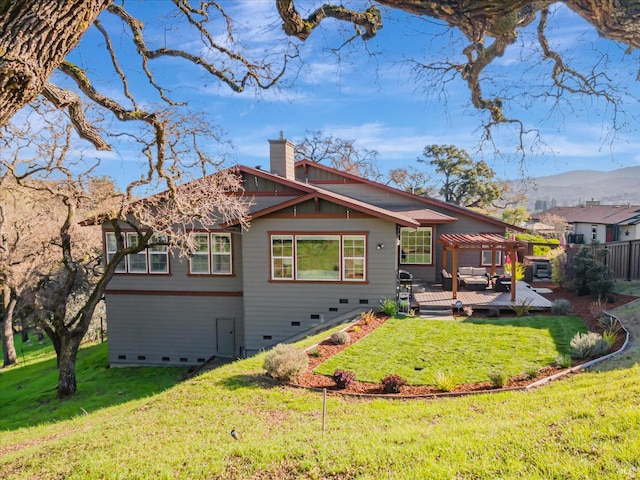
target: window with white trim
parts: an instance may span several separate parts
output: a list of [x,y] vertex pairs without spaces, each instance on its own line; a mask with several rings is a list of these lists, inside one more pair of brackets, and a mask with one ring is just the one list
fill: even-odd
[[[484,245],[481,247],[488,250],[481,250],[481,266],[492,266],[492,252],[489,245]],[[502,251],[495,251],[495,266],[502,266]]]
[[285,235],[275,234],[271,236],[271,280],[327,281],[338,281],[361,282],[366,281],[366,235],[314,234]]
[[[117,243],[116,236],[114,232],[106,232],[105,236],[106,258],[107,263],[111,262],[117,251]],[[123,258],[116,267],[115,272],[118,273],[123,273],[127,271],[126,264],[126,260]]]
[[432,264],[432,253],[433,249],[432,240],[432,227],[427,227],[409,228],[403,227],[400,231],[400,239],[401,255],[400,264]]
[[366,264],[365,260],[366,256],[366,244],[364,236],[358,235],[360,236],[343,236],[343,279],[346,281],[363,281],[366,277],[366,271],[365,273]]
[[191,254],[189,261],[191,274],[202,274],[225,275],[232,274],[232,245],[230,233],[214,233],[198,232],[193,234],[195,247]]
[[[123,273],[158,274],[165,274],[169,272],[169,265],[167,239],[165,235],[154,234],[149,241],[150,245],[137,253],[128,255],[117,265],[115,273]],[[107,263],[111,261],[117,251],[117,242],[115,232],[105,232],[105,246]],[[139,237],[137,233],[133,232],[126,232],[124,235],[124,244],[125,248],[138,246],[139,242]]]
[[273,235],[271,238],[271,275],[273,279],[286,280],[293,280],[293,235]]

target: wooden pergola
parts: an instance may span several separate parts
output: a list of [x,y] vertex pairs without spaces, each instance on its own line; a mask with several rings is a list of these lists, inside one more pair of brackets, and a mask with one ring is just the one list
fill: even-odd
[[443,254],[442,269],[447,270],[447,257],[448,252],[452,252],[452,289],[453,299],[457,299],[458,281],[458,260],[461,252],[472,251],[491,251],[491,274],[496,275],[496,252],[502,252],[511,259],[511,283],[510,287],[511,295],[511,301],[515,302],[516,296],[516,273],[517,251],[524,249],[524,245],[515,240],[508,239],[498,234],[441,234],[439,240],[443,245]]

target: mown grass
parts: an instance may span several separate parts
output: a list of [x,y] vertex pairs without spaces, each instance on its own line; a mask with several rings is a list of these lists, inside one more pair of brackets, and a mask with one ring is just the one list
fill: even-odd
[[558,355],[570,353],[569,342],[576,333],[588,331],[585,325],[578,317],[536,317],[488,319],[469,319],[459,322],[443,320],[425,320],[418,318],[392,318],[366,337],[321,364],[315,371],[320,374],[331,375],[338,368],[355,372],[358,380],[379,383],[382,378],[391,374],[398,374],[414,385],[433,385],[435,375],[442,372],[459,383],[469,383],[487,381],[489,371],[502,370],[509,376],[515,376],[532,369],[539,369],[552,364]]
[[127,402],[131,400],[152,395],[176,384],[187,373],[185,368],[159,368],[155,369],[139,368],[108,368],[107,343],[84,346],[79,352],[76,373],[79,385],[77,393],[70,399],[62,401],[56,400],[56,390],[58,379],[58,371],[56,367],[55,353],[48,338],[42,346],[35,342],[23,345],[21,339],[16,337],[15,342],[20,362],[15,366],[0,371],[0,430],[5,430],[63,420],[108,406]]
[[[328,397],[326,431],[322,432],[322,396],[313,392],[269,384],[262,375],[263,355],[229,364],[179,384],[163,392],[51,424],[0,432],[0,477],[10,479],[36,478],[181,479],[244,479],[353,478],[372,479],[397,478],[468,479],[517,478],[536,479],[636,478],[640,472],[640,421],[640,347],[625,353],[609,371],[583,373],[532,392],[507,392],[449,399],[398,401]],[[240,435],[235,441],[229,433],[234,428]],[[305,342],[307,346],[322,338],[318,336]],[[32,405],[25,400],[21,406],[27,411]],[[94,382],[83,384],[87,389],[96,387]]]

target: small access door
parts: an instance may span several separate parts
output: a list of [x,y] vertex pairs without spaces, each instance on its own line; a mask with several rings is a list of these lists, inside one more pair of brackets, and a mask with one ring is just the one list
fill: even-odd
[[233,318],[216,318],[216,339],[217,355],[232,357],[235,355],[235,343],[234,320]]

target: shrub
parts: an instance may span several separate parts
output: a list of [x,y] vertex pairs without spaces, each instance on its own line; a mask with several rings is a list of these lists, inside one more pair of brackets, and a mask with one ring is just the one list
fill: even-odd
[[381,306],[381,310],[385,315],[393,316],[397,314],[398,310],[398,303],[395,299],[391,298],[386,298],[380,301]]
[[571,310],[571,304],[569,300],[565,299],[557,299],[552,302],[551,309],[552,314],[560,315],[564,315],[568,314]]
[[609,348],[613,347],[617,341],[619,337],[619,333],[618,332],[608,331],[604,331],[602,335],[603,338],[606,342]]
[[605,259],[608,251],[596,242],[586,246],[580,247],[576,254],[571,256],[570,260],[565,269],[566,275],[567,285],[572,291],[578,295],[589,295],[605,298],[613,287],[614,283],[611,271],[605,264]]
[[275,348],[266,355],[263,365],[263,367],[272,378],[281,381],[289,381],[302,373],[307,369],[309,360],[307,355],[304,351],[289,344],[278,344]]
[[[524,280],[525,274],[525,267],[522,263],[518,262],[516,262],[516,281],[520,281]],[[506,266],[505,264],[504,271],[505,275],[509,276],[511,274],[512,268],[511,264],[507,264]]]
[[608,344],[601,335],[595,332],[589,332],[585,334],[577,333],[570,342],[572,350],[571,356],[575,359],[583,359],[603,355],[608,350],[609,346]]
[[447,392],[451,391],[455,388],[457,384],[455,378],[450,374],[440,371],[439,371],[434,374],[433,380],[435,387],[439,389],[440,391]]
[[309,352],[309,355],[316,358],[321,356],[322,355],[319,349],[317,348],[315,348]]
[[494,387],[501,388],[507,383],[508,379],[508,375],[502,370],[495,370],[490,372],[489,372],[488,376]]
[[526,367],[522,375],[527,379],[533,379],[537,377],[539,373],[539,372],[537,367],[532,365],[533,366],[530,366]]
[[353,326],[351,330],[354,332],[352,333],[359,333],[361,329],[361,327],[357,325],[356,325],[354,326]]
[[566,354],[563,354],[556,356],[554,360],[555,365],[556,365],[563,368],[570,368],[572,363],[571,356]]
[[621,324],[617,318],[609,315],[604,315],[599,319],[598,325],[602,328],[604,332],[613,332],[618,333],[622,328]]
[[532,304],[531,306],[532,300],[525,297],[520,303],[515,305],[511,305],[510,307],[515,313],[517,317],[523,316],[529,313],[529,311],[533,309]]
[[333,333],[330,338],[331,342],[336,345],[345,345],[350,343],[351,341],[350,335],[345,331],[339,331]]
[[354,372],[340,369],[336,369],[333,374],[332,378],[336,384],[339,389],[344,389],[349,387],[355,382],[356,376]]
[[564,282],[566,274],[565,270],[566,268],[567,256],[563,249],[559,248],[551,251],[549,256],[551,260],[552,268],[552,276],[551,278],[553,283],[561,287]]
[[602,302],[600,297],[598,299],[592,302],[591,302],[589,307],[590,313],[593,319],[597,319],[601,318],[603,314],[603,310],[605,306]]
[[407,383],[406,379],[396,374],[392,374],[383,378],[381,381],[383,388],[384,393],[400,393],[402,387],[406,385]]
[[367,326],[373,321],[377,318],[375,313],[371,310],[368,310],[370,311],[360,313],[360,321],[363,325]]

